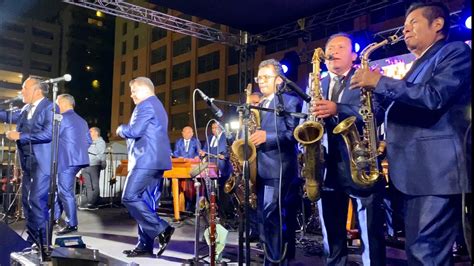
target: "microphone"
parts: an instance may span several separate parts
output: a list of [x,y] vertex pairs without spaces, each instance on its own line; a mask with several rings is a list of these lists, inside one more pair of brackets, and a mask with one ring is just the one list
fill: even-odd
[[284,76],[282,75],[279,76],[284,80],[284,81],[288,87],[301,97],[304,101],[309,103],[311,101],[311,97],[304,92],[298,85]]
[[56,78],[45,80],[40,83],[43,83],[44,84],[57,83],[61,81],[65,81],[67,82],[71,80],[72,78],[70,74],[65,74],[64,76]]
[[219,108],[213,103],[214,99],[215,98],[211,98],[206,95],[199,89],[197,89],[197,90],[203,99],[203,100],[207,102],[208,106],[212,108],[211,109],[213,113],[217,118],[221,118],[223,115],[223,113],[221,109]]
[[23,97],[21,94],[13,98],[7,99],[1,102],[0,103],[1,104],[8,104],[12,102],[19,101],[23,99]]

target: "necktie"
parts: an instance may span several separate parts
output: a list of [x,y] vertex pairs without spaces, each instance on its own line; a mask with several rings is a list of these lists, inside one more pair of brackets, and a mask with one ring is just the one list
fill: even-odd
[[189,146],[189,140],[185,140],[185,151],[188,152]]
[[264,99],[259,103],[259,107],[266,107],[266,105],[268,101],[268,99]]
[[214,136],[213,136],[210,147],[215,147],[216,146],[217,138]]
[[28,107],[27,119],[31,119],[33,115],[33,109],[35,105],[31,104],[29,108]]
[[334,86],[333,86],[330,100],[334,102],[338,102],[339,95],[340,95],[344,87],[343,84],[344,76],[336,76],[333,78],[334,82]]

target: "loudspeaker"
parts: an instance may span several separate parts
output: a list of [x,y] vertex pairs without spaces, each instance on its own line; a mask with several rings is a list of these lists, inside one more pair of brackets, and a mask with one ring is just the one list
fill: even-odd
[[0,265],[10,265],[10,253],[14,252],[18,252],[23,250],[31,245],[17,234],[17,233],[7,226],[4,222],[0,222]]

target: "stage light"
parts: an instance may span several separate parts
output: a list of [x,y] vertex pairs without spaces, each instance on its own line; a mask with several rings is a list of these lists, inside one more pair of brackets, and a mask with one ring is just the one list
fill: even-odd
[[471,16],[469,16],[465,21],[465,27],[469,29],[473,28],[472,27],[471,20]]
[[240,126],[240,122],[238,120],[236,121],[232,121],[230,122],[230,126],[232,130],[238,130]]
[[357,54],[359,52],[360,48],[360,44],[356,42],[354,45],[354,50]]
[[287,73],[288,69],[288,66],[284,64],[282,64],[283,73]]
[[93,80],[91,85],[93,85],[91,86],[95,89],[98,89],[100,86],[100,82],[97,80]]
[[[285,53],[283,57],[280,61],[281,66],[282,65],[285,76],[289,79],[295,82],[298,78],[298,66],[299,66],[301,62],[298,53],[295,51],[290,51]],[[284,65],[285,67],[286,65],[286,71],[285,69]]]

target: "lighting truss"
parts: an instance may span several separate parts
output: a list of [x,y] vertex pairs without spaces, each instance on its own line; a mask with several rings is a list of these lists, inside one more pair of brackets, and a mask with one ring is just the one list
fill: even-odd
[[131,4],[121,0],[63,0],[63,2],[102,12],[111,15],[139,22],[145,23],[152,26],[157,27],[209,41],[220,43],[236,47],[240,47],[240,37],[237,35],[225,32],[200,24],[140,6]]

